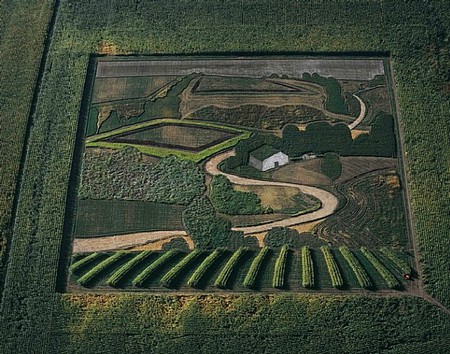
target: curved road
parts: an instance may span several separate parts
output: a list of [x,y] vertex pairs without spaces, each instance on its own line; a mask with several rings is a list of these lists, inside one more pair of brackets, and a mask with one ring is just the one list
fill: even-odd
[[233,228],[233,230],[245,232],[243,234],[252,234],[267,231],[274,227],[287,227],[313,221],[324,218],[334,213],[338,205],[338,198],[329,192],[319,188],[298,184],[279,182],[265,181],[245,178],[225,173],[218,169],[218,165],[227,158],[234,155],[234,149],[220,154],[207,161],[205,168],[206,172],[212,175],[216,175],[220,174],[226,176],[233,184],[248,185],[281,186],[288,187],[293,187],[299,189],[302,193],[314,196],[319,199],[322,205],[319,209],[313,212],[277,221],[267,223],[256,226],[242,227]]
[[347,125],[350,130],[352,130],[358,126],[365,117],[366,116],[367,108],[364,102],[361,98],[354,94],[352,95],[359,101],[360,105],[360,113],[356,120],[352,123]]

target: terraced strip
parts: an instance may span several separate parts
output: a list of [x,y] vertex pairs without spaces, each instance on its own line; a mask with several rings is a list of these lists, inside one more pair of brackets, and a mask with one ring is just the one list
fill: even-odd
[[217,278],[214,283],[214,286],[220,288],[224,289],[227,288],[229,279],[233,271],[236,267],[237,264],[243,255],[246,253],[247,249],[243,247],[242,247],[235,251],[222,270],[219,274]]
[[400,287],[400,283],[385,266],[378,260],[373,253],[366,248],[365,247],[361,247],[361,251],[364,256],[365,256],[378,272],[382,277],[388,286],[389,288],[394,289]]
[[158,269],[165,263],[175,256],[180,253],[180,251],[175,249],[172,249],[165,253],[164,253],[157,259],[153,262],[139,274],[133,279],[132,283],[133,285],[138,287],[142,287],[145,281]]
[[288,253],[289,250],[287,246],[283,246],[276,261],[272,284],[274,288],[283,288],[285,285],[285,277],[286,265]]
[[122,251],[119,251],[106,259],[91,269],[76,281],[78,284],[84,286],[88,285],[94,278],[96,276],[100,273],[105,270],[119,260],[124,257],[127,253]]
[[360,263],[351,251],[345,246],[341,246],[339,249],[342,255],[349,265],[356,277],[360,286],[365,289],[372,287],[372,283],[367,273]]
[[333,287],[338,288],[342,288],[344,284],[342,276],[338,266],[330,248],[326,246],[323,246],[320,248],[324,257],[327,266],[328,272],[330,275],[332,282]]
[[223,250],[217,249],[216,250],[206,257],[203,261],[191,276],[188,281],[187,284],[188,286],[196,288],[198,287],[200,282],[205,274],[216,261],[223,253]]
[[252,262],[248,272],[247,273],[243,282],[243,285],[248,288],[253,289],[255,286],[256,280],[258,276],[261,267],[269,251],[269,247],[263,247],[259,252]]
[[410,266],[405,260],[401,259],[396,255],[394,253],[392,250],[386,247],[382,247],[381,249],[380,247],[380,252],[384,255],[398,267],[403,273],[408,275],[411,274],[412,270]]
[[182,271],[186,269],[189,265],[191,263],[198,257],[202,254],[203,254],[203,250],[196,249],[187,255],[178,263],[163,276],[160,282],[164,287],[166,287],[170,288],[176,278],[180,275]]
[[313,262],[311,254],[311,251],[308,246],[304,246],[301,250],[302,258],[302,287],[306,288],[310,288],[314,287],[314,273]]
[[102,253],[96,252],[94,252],[73,263],[69,268],[70,273],[75,273],[80,269],[85,266],[93,262],[97,259],[102,256]]
[[129,261],[122,266],[108,278],[106,283],[110,286],[115,288],[118,284],[124,277],[126,275],[135,267],[141,263],[146,259],[152,254],[155,252],[151,251],[146,250],[148,251],[143,251],[138,254]]

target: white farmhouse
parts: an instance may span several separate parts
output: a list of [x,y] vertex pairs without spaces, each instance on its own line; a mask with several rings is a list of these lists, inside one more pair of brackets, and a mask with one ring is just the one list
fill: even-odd
[[289,163],[289,157],[285,154],[274,148],[268,145],[264,145],[259,148],[251,152],[249,158],[249,165],[261,171],[265,171],[285,165]]

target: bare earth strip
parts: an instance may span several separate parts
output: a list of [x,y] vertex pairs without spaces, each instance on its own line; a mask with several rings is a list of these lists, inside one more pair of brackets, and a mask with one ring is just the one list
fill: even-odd
[[366,106],[364,102],[361,98],[354,94],[352,95],[359,101],[360,105],[360,113],[356,120],[352,123],[348,125],[348,127],[351,131],[352,130],[358,126],[365,117],[366,115],[367,110]]
[[303,73],[317,73],[323,76],[331,76],[337,79],[358,80],[370,80],[376,75],[384,75],[384,69],[382,59],[356,59],[322,58],[242,58],[190,59],[186,58],[181,60],[163,60],[109,61],[99,61],[97,68],[96,77],[122,77],[164,75],[188,75],[194,72],[198,72],[208,75],[237,76],[246,77],[268,77],[272,74],[285,75],[292,77],[301,77]]
[[93,238],[79,239],[75,238],[74,241],[73,253],[95,252],[100,251],[108,251],[120,249],[124,249],[153,242],[178,236],[182,237],[188,234],[184,231],[155,231],[151,232],[136,233],[121,235],[116,235]]

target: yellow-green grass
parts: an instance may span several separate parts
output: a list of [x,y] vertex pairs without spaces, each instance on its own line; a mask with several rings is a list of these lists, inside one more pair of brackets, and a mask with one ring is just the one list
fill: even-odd
[[[86,147],[94,147],[116,149],[120,149],[129,146],[134,147],[144,154],[160,157],[164,157],[170,155],[174,155],[180,158],[190,160],[194,162],[198,162],[218,152],[232,147],[237,144],[240,140],[247,139],[251,133],[245,130],[207,122],[186,121],[177,119],[164,118],[166,119],[157,119],[124,127],[108,132],[89,137],[86,141]],[[232,132],[237,132],[241,134],[218,144],[198,152],[188,151],[177,149],[153,146],[147,146],[135,144],[106,142],[100,140],[120,134],[152,126],[158,124],[182,124],[206,127],[216,128]]]

